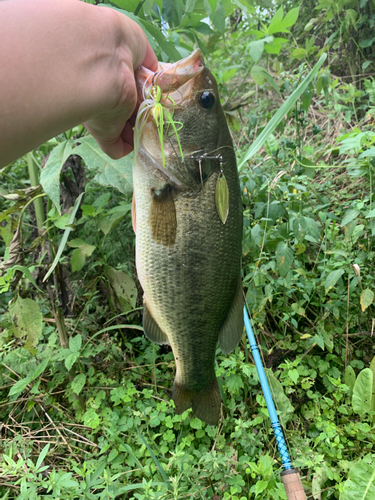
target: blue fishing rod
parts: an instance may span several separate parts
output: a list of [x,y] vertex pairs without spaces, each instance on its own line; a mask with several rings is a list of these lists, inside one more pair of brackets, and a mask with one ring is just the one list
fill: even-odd
[[253,332],[249,316],[245,304],[244,309],[244,316],[245,328],[261,385],[269,414],[277,445],[278,450],[281,458],[283,470],[281,476],[288,500],[306,500],[306,495],[304,491],[298,469],[293,468],[282,429],[278,418],[273,400],[261,359],[258,346]]

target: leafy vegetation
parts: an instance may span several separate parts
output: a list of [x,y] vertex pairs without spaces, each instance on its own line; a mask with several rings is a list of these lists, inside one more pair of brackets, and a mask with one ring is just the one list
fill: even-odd
[[[373,273],[375,221],[374,193],[375,135],[373,124],[375,110],[373,1],[309,0],[279,4],[267,1],[194,0],[160,1],[117,0],[112,2],[142,25],[160,60],[177,60],[199,46],[216,77],[238,154],[244,211],[243,282],[273,392],[295,466],[300,467],[306,491],[312,499],[371,500],[375,494],[375,412],[374,287]],[[279,474],[281,466],[260,386],[245,338],[235,352],[225,357],[217,350],[217,369],[224,405],[218,427],[207,426],[188,412],[176,416],[170,397],[174,371],[171,349],[150,344],[141,333],[141,294],[134,265],[134,237],[131,225],[132,158],[112,162],[79,125],[3,169],[1,195],[0,360],[0,495],[2,499],[34,500],[42,498],[85,499],[286,499]],[[311,78],[296,103],[288,99],[310,72]],[[323,52],[329,55],[323,67],[309,72]],[[277,112],[288,101],[285,113]]]

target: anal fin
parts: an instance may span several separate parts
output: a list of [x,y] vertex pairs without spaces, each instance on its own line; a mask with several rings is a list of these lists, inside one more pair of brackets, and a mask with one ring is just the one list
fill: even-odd
[[234,350],[242,338],[244,327],[243,310],[244,302],[242,282],[241,278],[239,277],[237,288],[232,304],[226,319],[219,333],[219,339],[218,339],[221,350],[226,354]]
[[147,338],[151,341],[158,344],[169,344],[169,340],[167,336],[161,329],[151,314],[145,302],[144,304],[143,319],[143,326],[144,332]]

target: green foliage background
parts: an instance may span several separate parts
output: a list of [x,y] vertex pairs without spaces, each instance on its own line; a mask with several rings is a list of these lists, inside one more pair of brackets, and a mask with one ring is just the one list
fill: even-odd
[[[124,11],[143,27],[160,61],[178,60],[199,46],[217,80],[238,156],[244,209],[243,282],[273,392],[295,466],[300,467],[305,488],[310,499],[371,500],[375,499],[375,400],[373,240],[375,234],[373,180],[375,153],[373,125],[375,108],[374,57],[375,1],[311,0],[281,2],[242,0],[117,0],[106,4]],[[279,475],[281,467],[264,400],[246,340],[228,357],[217,351],[217,369],[224,405],[219,426],[209,427],[187,412],[177,417],[170,396],[175,369],[171,350],[150,344],[141,333],[141,291],[136,278],[130,210],[132,184],[131,157],[115,162],[104,155],[80,125],[44,144],[3,169],[0,205],[1,265],[0,290],[0,499],[32,500],[45,498],[74,499],[286,499]],[[289,99],[324,52],[328,57],[294,105]],[[266,128],[286,101],[289,108],[276,127]],[[253,146],[264,130],[263,148]]]

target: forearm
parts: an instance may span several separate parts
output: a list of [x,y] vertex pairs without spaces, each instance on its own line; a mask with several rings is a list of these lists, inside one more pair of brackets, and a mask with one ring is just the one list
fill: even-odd
[[[0,33],[0,125],[0,165],[6,164],[54,136],[105,111],[116,107],[124,95],[123,81],[133,77],[128,67],[139,67],[145,54],[140,51],[138,60],[133,61],[134,51],[127,50],[122,38],[124,34],[116,20],[117,13],[109,9],[96,7],[74,0],[10,0],[0,3],[0,15],[2,27]],[[129,40],[134,35],[130,24]]]

